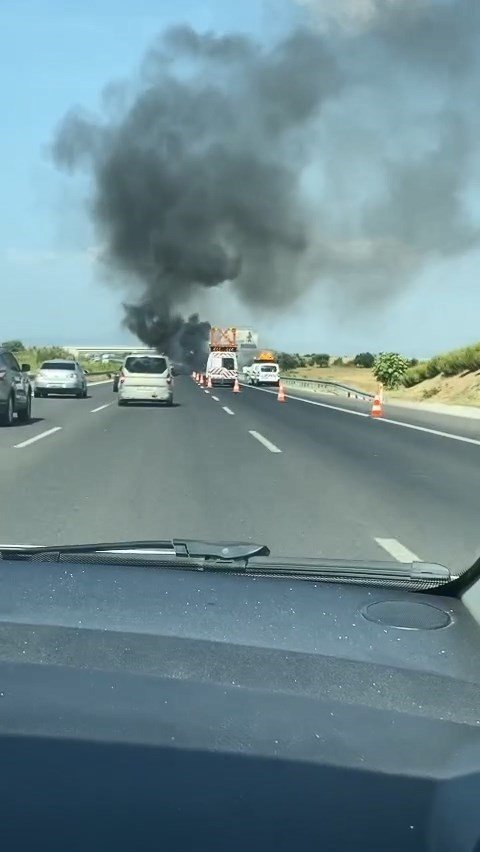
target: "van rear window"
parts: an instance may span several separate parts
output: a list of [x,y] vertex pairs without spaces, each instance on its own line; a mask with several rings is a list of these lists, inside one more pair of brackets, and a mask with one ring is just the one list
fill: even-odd
[[275,365],[271,365],[267,366],[263,365],[261,367],[261,372],[265,373],[269,373],[276,372],[277,370],[277,366]]
[[233,358],[229,357],[226,357],[222,358],[222,367],[228,370],[235,370],[235,362]]
[[167,363],[164,357],[144,356],[140,357],[133,356],[126,358],[125,368],[129,373],[138,374],[164,374],[167,369]]

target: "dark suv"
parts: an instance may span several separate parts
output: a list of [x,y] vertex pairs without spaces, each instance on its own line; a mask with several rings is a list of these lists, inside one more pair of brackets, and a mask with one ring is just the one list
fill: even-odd
[[12,423],[15,412],[19,421],[28,422],[31,418],[31,409],[32,389],[29,377],[30,365],[24,364],[20,366],[12,352],[0,347],[0,425],[10,426]]

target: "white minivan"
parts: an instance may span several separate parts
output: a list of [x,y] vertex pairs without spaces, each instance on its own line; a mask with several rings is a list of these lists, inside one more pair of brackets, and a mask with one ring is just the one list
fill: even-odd
[[228,386],[233,386],[238,377],[238,370],[237,355],[235,351],[214,351],[209,354],[207,362],[206,372],[207,382],[210,377],[213,386],[221,385]]
[[247,379],[248,384],[255,385],[269,385],[278,386],[280,378],[279,366],[277,362],[259,361],[254,363],[248,368]]
[[120,372],[118,384],[118,406],[124,406],[130,402],[140,401],[147,402],[162,402],[169,406],[173,404],[173,380],[171,366],[167,356],[159,354],[147,354],[145,355],[130,355],[125,358]]

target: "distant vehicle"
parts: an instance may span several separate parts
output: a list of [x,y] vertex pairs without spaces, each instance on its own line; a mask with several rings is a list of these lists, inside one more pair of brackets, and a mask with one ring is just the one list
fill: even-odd
[[121,371],[118,371],[114,374],[113,379],[113,392],[118,392],[119,382]]
[[28,374],[30,370],[30,364],[19,364],[13,353],[4,348],[0,347],[0,426],[11,426],[15,414],[20,422],[29,422],[31,418],[31,410],[32,388]]
[[278,386],[280,379],[280,373],[278,364],[273,353],[269,352],[261,352],[251,365],[243,370],[248,384],[257,386],[262,385],[269,385]]
[[207,380],[210,379],[213,386],[223,385],[226,386],[233,386],[238,377],[238,367],[236,333],[236,328],[221,329],[212,327],[210,337],[210,353],[207,360],[206,373]]
[[46,397],[52,394],[60,394],[76,396],[78,398],[87,398],[87,381],[85,372],[81,366],[77,361],[62,359],[53,359],[43,363],[35,378],[35,397]]
[[130,355],[126,357],[120,372],[118,387],[118,406],[124,406],[131,402],[141,401],[146,402],[162,402],[169,406],[173,405],[173,379],[170,361],[166,355],[154,354],[150,355]]

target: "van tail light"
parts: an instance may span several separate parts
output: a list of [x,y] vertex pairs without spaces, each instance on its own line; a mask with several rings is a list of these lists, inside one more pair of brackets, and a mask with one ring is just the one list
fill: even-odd
[[3,381],[5,378],[7,374],[7,371],[4,369],[0,369],[0,381]]

